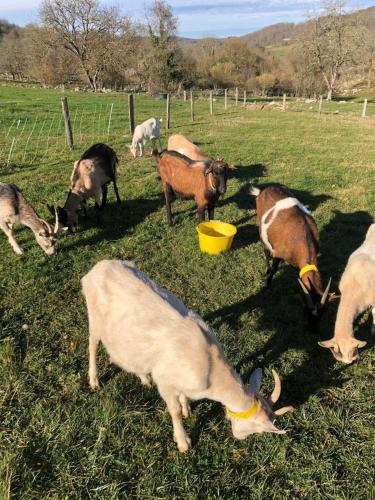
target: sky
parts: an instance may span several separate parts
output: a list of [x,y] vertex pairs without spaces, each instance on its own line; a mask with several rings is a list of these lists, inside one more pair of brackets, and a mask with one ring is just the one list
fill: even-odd
[[[208,36],[224,37],[241,35],[255,31],[269,25],[282,22],[300,22],[305,20],[307,14],[318,10],[321,6],[321,0],[200,0],[167,0],[179,20],[179,35],[184,37],[197,38]],[[22,26],[28,23],[38,21],[38,9],[40,2],[36,0],[0,0],[0,17],[14,23]],[[124,14],[137,19],[142,19],[146,3],[141,0],[104,0],[100,3],[119,5]],[[369,7],[375,5],[375,0],[347,0],[348,9],[356,9]]]

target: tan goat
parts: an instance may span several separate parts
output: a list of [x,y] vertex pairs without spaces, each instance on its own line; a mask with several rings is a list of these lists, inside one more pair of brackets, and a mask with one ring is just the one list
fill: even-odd
[[278,400],[281,390],[280,379],[274,370],[275,388],[268,400],[259,396],[262,373],[260,369],[254,370],[248,387],[241,380],[227,361],[214,334],[198,315],[188,309],[175,295],[160,287],[137,269],[133,262],[104,260],[96,264],[82,280],[82,289],[86,300],[89,320],[89,381],[92,389],[99,387],[96,365],[97,343],[102,342],[112,362],[124,370],[136,374],[143,384],[149,385],[151,376],[167,406],[173,422],[174,439],[180,452],[186,452],[191,444],[182,424],[182,416],[187,417],[190,412],[188,400],[210,399],[222,403],[226,408],[227,417],[231,421],[234,438],[245,439],[249,434],[262,432],[285,433],[274,426],[273,419],[293,409],[289,406],[273,411],[272,406]]
[[341,297],[336,320],[333,339],[319,342],[320,346],[330,349],[335,359],[346,364],[350,364],[359,357],[358,350],[366,345],[366,341],[362,341],[355,338],[353,332],[353,323],[356,317],[366,309],[371,306],[373,320],[372,333],[375,334],[375,223],[368,229],[364,243],[350,255],[345,269],[340,281],[339,288],[341,293]]
[[190,141],[182,134],[174,134],[169,137],[167,149],[170,151],[176,151],[192,160],[203,161],[210,159],[200,148]]

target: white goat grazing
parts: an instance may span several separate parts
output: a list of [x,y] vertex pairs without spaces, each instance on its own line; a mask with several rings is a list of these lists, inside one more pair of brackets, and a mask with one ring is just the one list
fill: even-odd
[[160,287],[140,272],[132,262],[104,260],[96,264],[82,280],[82,289],[87,303],[89,323],[89,382],[92,389],[98,387],[96,363],[97,344],[102,341],[113,363],[127,371],[136,374],[144,385],[149,385],[151,376],[167,406],[173,422],[174,438],[180,452],[188,451],[190,440],[183,427],[182,416],[189,416],[188,399],[198,400],[205,398],[221,402],[227,407],[227,415],[231,422],[234,438],[243,439],[251,433],[262,432],[285,433],[273,425],[274,418],[292,409],[288,406],[273,412],[272,407],[282,391],[279,376],[274,371],[275,389],[267,401],[258,396],[262,373],[259,368],[252,373],[249,387],[245,386],[226,360],[214,335],[199,316],[186,308],[176,296]]
[[158,119],[150,118],[137,126],[134,131],[132,142],[132,144],[130,147],[133,157],[136,157],[136,152],[138,144],[139,146],[141,156],[144,156],[144,144],[146,140],[151,140],[153,145],[154,150],[156,141],[158,139],[160,148],[162,147],[160,139],[160,130],[162,118]]
[[27,201],[19,188],[14,184],[0,183],[0,227],[4,232],[8,238],[8,240],[15,252],[19,255],[24,253],[17,243],[12,232],[12,227],[14,223],[20,223],[30,228],[33,232],[37,242],[47,255],[52,255],[55,249],[55,245],[58,226],[57,212],[55,210],[55,228],[52,230],[51,226],[45,221],[39,217],[33,208]]
[[366,341],[356,340],[353,334],[353,322],[357,316],[367,308],[371,306],[373,319],[372,333],[375,334],[375,224],[372,224],[368,229],[365,240],[361,246],[351,254],[339,284],[341,295],[335,326],[334,335],[332,339],[319,342],[319,345],[330,349],[333,355],[337,360],[347,364],[351,363],[359,357],[357,349],[366,346]]

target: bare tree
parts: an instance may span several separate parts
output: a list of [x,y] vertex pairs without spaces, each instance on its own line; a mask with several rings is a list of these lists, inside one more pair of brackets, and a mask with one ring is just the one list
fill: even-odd
[[179,70],[177,60],[177,55],[178,49],[176,43],[177,19],[173,14],[171,6],[163,0],[155,0],[148,8],[146,13],[147,25],[151,49],[150,53],[149,88],[151,90],[158,89],[167,90],[179,80]]
[[366,27],[363,27],[361,35],[361,46],[359,56],[362,60],[367,79],[367,87],[371,89],[372,80],[372,76],[375,66],[375,35],[373,30]]
[[344,7],[345,3],[341,0],[330,0],[325,3],[325,10],[322,15],[315,18],[308,25],[308,30],[302,37],[302,44],[307,64],[312,72],[318,72],[322,77],[325,83],[327,91],[327,100],[331,100],[332,96],[342,72],[345,67],[353,62],[354,56],[358,43],[358,32],[356,28],[356,22],[354,17],[345,15]]
[[14,28],[2,37],[0,48],[0,71],[11,75],[13,80],[23,76],[25,72],[25,60],[24,41],[22,35],[22,29]]
[[121,16],[117,7],[101,7],[97,0],[44,0],[40,12],[41,19],[44,25],[59,34],[61,42],[78,60],[85,75],[92,89],[96,91],[98,87],[98,79],[105,66],[110,59],[118,38],[124,36],[130,25],[129,20]]

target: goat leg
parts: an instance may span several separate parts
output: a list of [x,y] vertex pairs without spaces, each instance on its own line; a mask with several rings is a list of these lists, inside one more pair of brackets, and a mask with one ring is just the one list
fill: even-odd
[[280,263],[282,259],[278,258],[274,258],[273,257],[271,266],[272,267],[268,268],[266,278],[266,286],[269,287],[272,281],[274,275],[277,271]]
[[269,250],[264,246],[263,245],[263,250],[264,254],[263,255],[265,263],[267,268],[267,272],[269,272],[270,268],[270,264],[271,254]]
[[102,187],[102,197],[101,208],[104,208],[106,205],[107,200],[108,188],[107,184],[104,184]]
[[172,190],[171,188],[167,183],[164,187],[164,192],[166,205],[167,217],[168,222],[171,227],[172,225],[172,219],[171,204]]
[[24,253],[17,243],[13,235],[11,225],[9,225],[5,222],[0,221],[0,227],[4,232],[8,238],[9,242],[16,254],[21,255]]
[[81,204],[81,207],[83,211],[84,216],[87,218],[88,216],[86,202],[86,200],[83,200]]
[[113,179],[113,184],[116,197],[117,203],[120,204],[121,204],[121,198],[120,198],[117,186],[116,178]]
[[208,218],[209,220],[213,220],[214,218],[215,204],[210,204],[210,206],[209,204],[207,208],[208,210]]
[[205,212],[206,206],[198,206],[197,213],[198,211],[199,222],[204,222],[205,218]]

